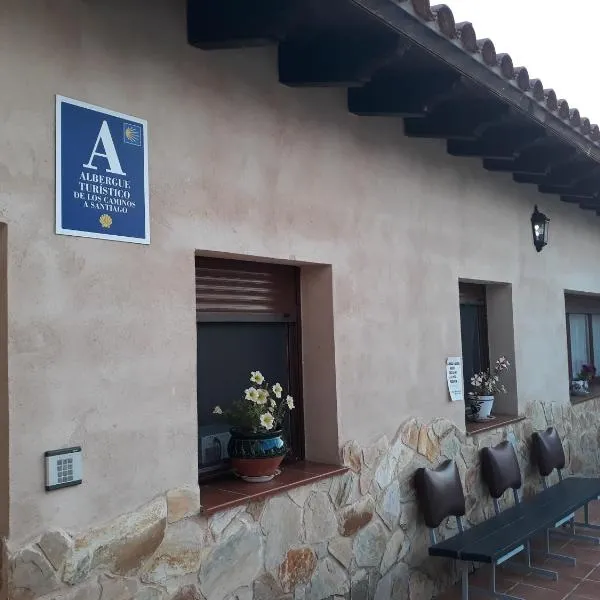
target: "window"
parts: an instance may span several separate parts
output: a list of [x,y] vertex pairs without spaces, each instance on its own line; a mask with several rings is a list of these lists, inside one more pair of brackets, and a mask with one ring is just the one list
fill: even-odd
[[290,412],[284,429],[291,448],[290,459],[297,460],[304,458],[301,392],[300,388],[299,289],[299,271],[296,267],[280,265],[200,257],[196,257],[197,357],[197,392],[199,447],[199,473],[201,477],[227,468],[227,444],[229,437],[229,425],[211,412],[218,403],[224,410],[243,395],[243,390],[250,385],[248,379],[250,371],[259,370],[272,382],[279,381],[296,399],[296,409]]
[[489,365],[488,331],[486,303],[486,290],[484,285],[459,283],[460,314],[464,385],[465,395],[470,389],[470,379],[474,373],[487,369]]

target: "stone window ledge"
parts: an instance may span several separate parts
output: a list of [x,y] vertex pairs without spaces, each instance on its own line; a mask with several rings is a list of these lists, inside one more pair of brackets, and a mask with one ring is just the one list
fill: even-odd
[[590,393],[584,396],[570,395],[570,400],[573,405],[579,404],[585,402],[589,400],[600,398],[600,384],[595,382],[591,386]]
[[305,461],[282,465],[280,473],[272,481],[264,483],[247,483],[230,474],[209,483],[200,485],[201,514],[210,515],[237,506],[246,504],[251,501],[261,500],[274,495],[327,478],[343,474],[349,468],[337,465],[330,465]]
[[470,436],[496,429],[511,424],[524,420],[526,416],[493,415],[497,418],[491,421],[482,423],[472,422],[466,422],[466,433]]

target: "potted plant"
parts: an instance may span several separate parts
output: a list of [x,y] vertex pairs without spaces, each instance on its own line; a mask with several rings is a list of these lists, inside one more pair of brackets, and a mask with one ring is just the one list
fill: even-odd
[[468,409],[468,417],[472,420],[479,422],[489,420],[496,393],[507,393],[506,387],[500,383],[500,378],[503,373],[507,371],[510,366],[509,362],[504,356],[500,356],[496,361],[493,369],[489,369],[474,374],[470,381],[472,388],[468,395],[469,400]]
[[235,402],[231,410],[224,411],[217,405],[212,413],[224,416],[232,427],[230,431],[231,437],[228,443],[228,453],[234,470],[244,481],[255,482],[270,481],[275,476],[288,448],[282,436],[281,426],[286,413],[294,408],[293,396],[288,395],[283,399],[283,387],[278,383],[269,385],[259,370],[250,373],[250,381],[253,385],[244,391],[244,399]]
[[575,395],[585,395],[589,393],[589,384],[596,375],[596,367],[592,364],[583,364],[579,372],[571,382],[571,393]]

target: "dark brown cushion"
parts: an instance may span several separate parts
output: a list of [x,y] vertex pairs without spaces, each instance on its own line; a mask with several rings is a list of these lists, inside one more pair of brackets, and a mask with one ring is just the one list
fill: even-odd
[[486,447],[481,450],[481,458],[482,476],[488,487],[493,498],[500,498],[505,491],[510,488],[515,489],[520,489],[522,485],[522,479],[519,464],[512,444],[508,441],[504,441],[494,447]]
[[551,474],[554,469],[563,469],[565,466],[565,455],[559,435],[553,427],[549,427],[546,431],[533,432],[532,438],[533,448],[532,446],[534,460],[536,461],[540,474],[545,477]]
[[452,460],[447,460],[434,470],[423,468],[418,469],[415,474],[415,484],[419,506],[423,514],[426,525],[431,528],[436,528],[447,516],[463,516],[465,512],[465,500],[462,485],[456,464]]

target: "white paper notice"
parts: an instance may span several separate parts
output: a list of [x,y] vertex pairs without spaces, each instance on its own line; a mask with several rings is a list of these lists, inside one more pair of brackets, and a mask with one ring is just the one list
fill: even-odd
[[462,357],[447,357],[447,378],[448,388],[451,400],[452,401],[464,401],[463,381],[462,364]]

